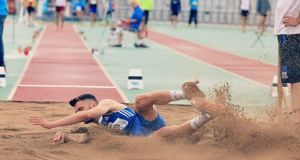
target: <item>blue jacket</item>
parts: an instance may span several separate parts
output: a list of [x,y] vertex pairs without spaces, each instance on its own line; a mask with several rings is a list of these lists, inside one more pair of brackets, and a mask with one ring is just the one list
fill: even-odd
[[3,16],[7,16],[8,15],[8,11],[7,0],[0,0],[0,15]]

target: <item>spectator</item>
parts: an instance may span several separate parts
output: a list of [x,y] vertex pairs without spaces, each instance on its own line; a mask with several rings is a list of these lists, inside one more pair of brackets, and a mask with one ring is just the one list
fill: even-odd
[[251,5],[250,0],[240,0],[239,3],[240,3],[239,5],[241,12],[241,18],[242,30],[244,33],[245,31],[246,33],[247,27],[249,12],[251,9]]
[[171,22],[172,26],[176,29],[177,28],[178,20],[178,16],[181,11],[181,1],[179,0],[170,0],[170,5],[171,15],[170,19],[171,17]]
[[56,24],[57,32],[59,29],[63,29],[64,19],[64,14],[66,7],[66,2],[67,4],[66,0],[56,0],[56,5],[55,3],[56,9]]
[[193,21],[195,25],[196,28],[198,24],[198,18],[197,20],[198,16],[198,12],[199,0],[190,0],[189,2],[190,8],[189,23],[188,21],[189,27],[192,23]]
[[26,4],[27,8],[28,16],[28,25],[29,27],[33,27],[34,25],[35,9],[36,11],[35,7],[36,9],[36,0],[27,0]]
[[300,78],[300,18],[300,0],[278,0],[276,9],[275,13],[274,32],[278,37],[279,49],[279,74],[281,78],[279,78],[279,91],[279,95],[283,95],[282,87],[280,86],[281,82],[284,83],[291,83],[291,97],[292,113],[297,113],[296,117],[296,121],[300,122]]
[[256,10],[260,17],[259,20],[258,31],[259,33],[263,33],[265,30],[265,26],[267,15],[267,13],[270,9],[270,5],[269,0],[257,0],[257,8]]
[[4,26],[4,22],[7,15],[8,15],[7,0],[0,0],[0,67],[4,67],[5,69],[4,53],[3,34]]
[[90,18],[91,16],[91,26],[94,26],[95,23],[97,18],[98,10],[98,0],[89,0]]
[[118,22],[118,26],[115,30],[114,33],[116,33],[118,37],[118,41],[117,44],[111,46],[114,47],[122,47],[123,31],[125,30],[136,33],[137,35],[137,39],[138,39],[134,45],[137,48],[148,48],[148,46],[147,45],[143,43],[144,35],[140,29],[143,19],[144,15],[143,11],[139,5],[138,0],[130,0],[130,4],[133,9],[133,12],[130,18],[126,19],[122,19],[122,20]]
[[153,6],[154,4],[153,0],[140,0],[140,4],[142,9],[143,9],[144,13],[144,17],[143,22],[141,29],[145,35],[146,38],[148,36],[148,32],[147,25],[148,24],[150,11],[153,10]]

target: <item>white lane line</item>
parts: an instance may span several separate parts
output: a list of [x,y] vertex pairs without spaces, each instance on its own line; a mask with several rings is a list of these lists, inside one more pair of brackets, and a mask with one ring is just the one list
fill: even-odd
[[31,54],[28,56],[29,58],[27,62],[24,67],[23,71],[21,73],[19,78],[13,87],[10,93],[7,98],[8,101],[12,100],[13,97],[17,89],[17,88],[21,82],[21,81],[23,78],[25,74],[25,72],[27,69],[33,57],[36,53],[36,51],[38,47],[40,44],[41,40],[44,35],[45,31],[47,30],[47,26],[43,26],[44,28],[37,40],[33,49],[32,50]]
[[[124,102],[125,103],[129,103],[129,100],[126,95],[125,95],[117,84],[117,83],[113,81],[113,80],[106,70],[105,69],[101,62],[93,55],[92,56],[95,61],[96,61],[100,68],[104,73],[106,77],[110,80],[113,85],[116,86],[116,89],[120,95]],[[84,45],[85,45],[88,52],[89,53],[91,52],[91,48],[89,47],[87,43],[82,37],[82,36],[79,35],[77,27],[74,25],[73,24],[73,28],[75,32],[81,40]]]
[[115,87],[113,86],[89,86],[73,85],[31,85],[21,84],[17,86],[20,87],[25,87],[40,88],[88,88],[103,89],[115,89]]

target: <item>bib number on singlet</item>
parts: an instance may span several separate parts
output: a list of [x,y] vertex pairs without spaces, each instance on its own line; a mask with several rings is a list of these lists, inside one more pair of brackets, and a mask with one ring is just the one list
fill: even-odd
[[109,125],[108,126],[114,129],[117,129],[122,130],[128,125],[128,121],[118,118],[117,118],[114,123],[109,123]]

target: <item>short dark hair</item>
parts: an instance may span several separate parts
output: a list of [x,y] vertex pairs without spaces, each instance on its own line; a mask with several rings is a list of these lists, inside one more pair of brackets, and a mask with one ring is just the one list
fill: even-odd
[[75,106],[78,101],[85,100],[89,99],[92,100],[96,101],[98,104],[98,101],[94,95],[90,94],[81,94],[83,95],[78,95],[80,96],[76,97],[69,101],[69,103],[73,108]]

